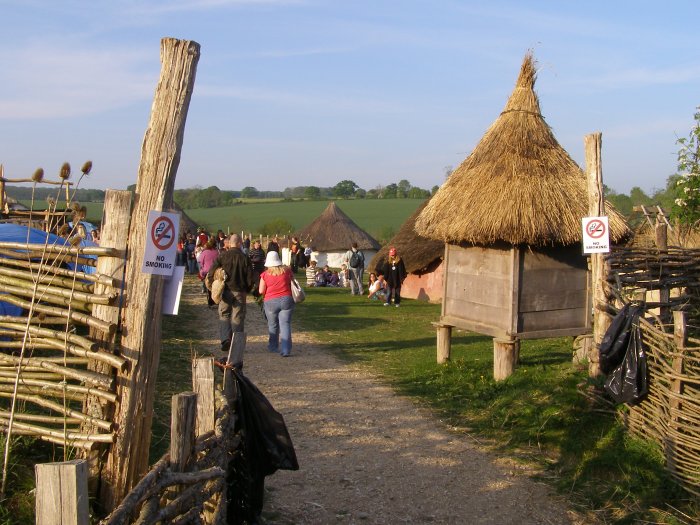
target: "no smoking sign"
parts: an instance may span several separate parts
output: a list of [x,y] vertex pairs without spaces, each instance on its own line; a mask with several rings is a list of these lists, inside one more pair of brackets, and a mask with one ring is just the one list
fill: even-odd
[[169,276],[173,274],[173,270],[175,266],[176,252],[177,246],[175,242],[178,236],[179,214],[156,211],[149,211],[147,230],[147,234],[142,272]]
[[610,252],[609,243],[608,216],[602,216],[600,217],[586,217],[582,219],[582,227],[583,253],[606,253]]

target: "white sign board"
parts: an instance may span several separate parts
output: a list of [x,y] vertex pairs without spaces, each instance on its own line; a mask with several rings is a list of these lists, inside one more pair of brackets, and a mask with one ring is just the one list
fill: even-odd
[[171,276],[176,263],[178,231],[180,218],[180,214],[155,211],[149,211],[143,267],[141,272],[146,273]]
[[175,266],[172,276],[164,278],[164,282],[162,308],[162,313],[166,315],[177,315],[178,313],[181,294],[183,284],[185,267],[183,266]]
[[608,216],[601,216],[599,217],[584,217],[582,220],[583,253],[607,253],[610,251],[609,240]]

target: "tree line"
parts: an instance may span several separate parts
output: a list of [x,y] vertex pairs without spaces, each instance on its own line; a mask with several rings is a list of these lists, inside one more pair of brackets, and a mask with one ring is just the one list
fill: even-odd
[[354,181],[344,180],[331,187],[307,186],[288,187],[281,191],[263,191],[251,186],[245,187],[239,191],[235,190],[222,190],[215,186],[204,188],[198,187],[174,190],[174,198],[176,203],[184,209],[233,206],[242,203],[244,199],[260,198],[265,199],[309,199],[307,200],[338,198],[346,199],[409,198],[413,199],[429,197],[437,191],[438,185],[429,190],[413,186],[406,179],[384,186],[380,186],[367,190],[361,188]]
[[[18,200],[25,201],[31,200],[33,196],[35,202],[40,206],[40,202],[45,203],[47,198],[54,198],[61,203],[65,198],[65,187],[58,190],[56,186],[37,186],[33,189],[31,185],[26,184],[24,185],[8,185],[5,187],[8,197]],[[104,202],[105,194],[105,190],[93,189],[76,189],[70,188],[71,197],[75,193],[73,200],[80,202]]]

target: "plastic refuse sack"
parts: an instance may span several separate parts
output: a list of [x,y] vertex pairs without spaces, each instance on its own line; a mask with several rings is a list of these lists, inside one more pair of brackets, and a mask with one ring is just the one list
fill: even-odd
[[599,351],[599,363],[601,370],[604,374],[608,374],[617,367],[618,367],[623,360],[629,343],[630,329],[635,318],[639,316],[642,307],[625,304],[613,319],[600,344]]
[[233,375],[236,383],[237,397],[236,401],[237,429],[241,437],[240,449],[231,460],[227,479],[228,487],[228,522],[237,524],[250,523],[257,523],[263,506],[264,478],[278,470],[298,470],[299,468],[293,444],[281,414],[274,409],[269,401],[262,393],[242,372],[234,368]]
[[[607,366],[611,366],[613,355],[616,359],[621,356],[621,360],[609,371],[605,381],[605,389],[615,402],[633,404],[640,402],[648,392],[647,363],[639,325],[639,318],[643,310],[640,306],[629,307],[625,312],[626,320],[617,324],[618,332],[614,338],[611,332],[610,351],[607,355]],[[601,369],[603,369],[603,346],[601,342]],[[612,330],[607,331],[604,340]],[[621,324],[626,330],[619,329]]]

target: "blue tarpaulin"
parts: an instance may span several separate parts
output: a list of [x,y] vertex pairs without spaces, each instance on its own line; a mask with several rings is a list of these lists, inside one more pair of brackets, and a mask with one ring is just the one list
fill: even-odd
[[[8,223],[4,224],[0,224],[0,241],[5,242],[10,242],[36,244],[45,244],[61,246],[68,244],[67,240],[54,234],[48,234],[42,230],[15,224]],[[12,315],[17,316],[21,314],[22,309],[14,305],[0,301],[0,315]],[[78,265],[77,270],[86,273],[95,273],[95,267],[84,265]],[[83,247],[96,246],[96,244],[90,240],[85,239],[79,244]],[[68,268],[75,268],[75,264],[67,263]],[[86,258],[95,258],[97,256],[85,255]]]

